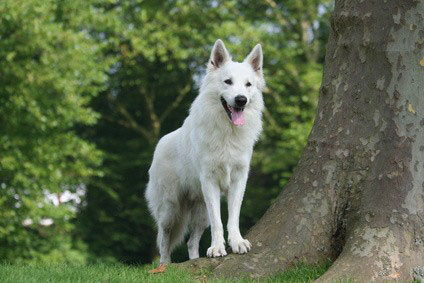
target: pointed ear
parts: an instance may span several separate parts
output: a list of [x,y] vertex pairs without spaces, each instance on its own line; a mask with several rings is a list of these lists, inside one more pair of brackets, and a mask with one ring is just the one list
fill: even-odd
[[215,43],[213,48],[211,54],[208,65],[210,70],[216,69],[220,67],[227,61],[231,59],[230,55],[221,39],[218,39]]
[[250,64],[252,66],[253,70],[259,74],[262,74],[263,59],[263,55],[261,45],[259,44],[257,44],[250,53],[245,59],[244,62],[246,62]]

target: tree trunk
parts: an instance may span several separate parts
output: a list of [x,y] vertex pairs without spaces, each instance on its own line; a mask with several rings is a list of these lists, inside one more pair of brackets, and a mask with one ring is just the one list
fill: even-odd
[[350,278],[362,281],[393,279],[424,279],[424,52],[424,1],[405,0],[401,1],[357,1],[339,0],[335,7],[316,119],[304,153],[292,178],[275,203],[247,235],[254,248],[246,255],[231,255],[219,261],[211,260],[216,263],[215,272],[222,275],[256,277],[281,271],[297,262],[316,263],[322,262],[329,258],[335,261],[329,270],[320,280],[327,281],[344,278]]

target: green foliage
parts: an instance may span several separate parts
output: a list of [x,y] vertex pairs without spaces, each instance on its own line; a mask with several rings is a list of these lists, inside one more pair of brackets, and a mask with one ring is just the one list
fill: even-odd
[[[15,261],[40,260],[75,260],[79,256],[74,254],[70,236],[73,225],[71,220],[76,215],[71,203],[55,206],[47,200],[46,195],[60,196],[64,191],[73,191],[90,177],[100,173],[97,168],[101,160],[101,153],[91,144],[77,136],[74,130],[77,125],[93,125],[99,117],[87,104],[101,90],[106,78],[104,72],[107,67],[106,63],[98,63],[100,56],[100,46],[88,37],[86,32],[62,21],[60,15],[62,1],[41,1],[33,0],[23,1],[5,0],[0,2],[0,247],[0,260]],[[67,14],[69,22],[79,18],[81,12]],[[43,219],[53,219],[53,225],[41,225]]]

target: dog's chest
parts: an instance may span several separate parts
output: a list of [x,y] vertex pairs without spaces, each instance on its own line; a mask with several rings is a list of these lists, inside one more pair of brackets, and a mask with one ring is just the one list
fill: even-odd
[[240,164],[245,162],[245,156],[251,152],[253,145],[240,138],[231,136],[227,137],[215,137],[205,141],[207,155],[210,156],[212,162],[216,164],[225,164],[228,166],[236,166]]
[[220,164],[217,168],[216,172],[217,172],[216,176],[219,182],[219,186],[222,191],[228,191],[231,185],[232,178],[231,178],[233,167],[228,164]]
[[231,141],[222,140],[223,142],[218,146],[210,148],[209,147],[210,151],[208,155],[207,165],[206,165],[205,169],[210,171],[219,183],[221,190],[226,191],[231,187],[231,183],[235,181],[238,177],[243,169],[249,166],[250,157],[252,149],[250,145],[244,145],[239,143],[235,144]]

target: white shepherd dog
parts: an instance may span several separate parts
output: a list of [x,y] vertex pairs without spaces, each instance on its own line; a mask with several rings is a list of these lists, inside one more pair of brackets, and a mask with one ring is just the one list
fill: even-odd
[[263,56],[261,45],[257,44],[242,63],[232,61],[230,55],[221,40],[216,40],[207,67],[207,73],[201,85],[199,94],[192,104],[189,115],[185,120],[182,127],[164,136],[159,142],[155,150],[152,164],[149,173],[149,181],[145,195],[151,212],[158,225],[158,233],[157,242],[160,253],[160,264],[171,263],[171,250],[182,241],[186,231],[190,230],[190,237],[187,244],[190,259],[199,258],[199,241],[205,229],[211,224],[212,243],[207,252],[207,257],[220,257],[226,255],[223,225],[221,221],[220,202],[221,193],[225,193],[228,201],[228,241],[233,253],[246,254],[251,248],[251,243],[242,237],[239,228],[239,215],[248,176],[249,167],[254,144],[262,131],[262,111],[264,107],[262,92],[265,85],[262,69]]

